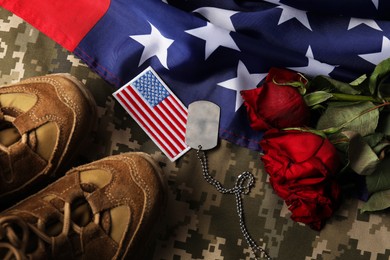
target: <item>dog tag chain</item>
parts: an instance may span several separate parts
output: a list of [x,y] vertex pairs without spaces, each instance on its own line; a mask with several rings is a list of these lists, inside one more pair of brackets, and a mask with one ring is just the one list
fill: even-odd
[[228,189],[224,188],[220,182],[215,179],[209,174],[207,157],[204,151],[214,148],[217,144],[220,112],[220,108],[216,105],[207,101],[197,101],[190,104],[188,108],[188,114],[186,134],[186,142],[191,148],[196,149],[198,158],[201,164],[204,180],[215,187],[217,191],[223,194],[235,194],[237,212],[239,219],[239,226],[244,238],[255,256],[255,259],[259,259],[258,254],[266,259],[272,259],[264,249],[257,245],[250,235],[246,226],[245,222],[242,195],[247,195],[254,184],[254,175],[246,171],[239,175],[233,188]]

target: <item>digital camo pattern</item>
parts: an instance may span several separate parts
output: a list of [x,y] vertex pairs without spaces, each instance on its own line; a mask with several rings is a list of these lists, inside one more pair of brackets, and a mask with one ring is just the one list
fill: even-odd
[[[143,151],[151,154],[160,163],[167,178],[169,186],[169,198],[165,217],[161,224],[158,239],[149,259],[177,260],[182,259],[224,259],[228,260],[251,259],[252,255],[240,232],[233,195],[222,195],[203,180],[200,164],[196,157],[194,149],[174,163],[170,162],[138,126],[113,99],[112,94],[114,89],[95,74],[81,61],[19,18],[0,8],[0,85],[15,82],[28,77],[53,73],[66,72],[75,76],[89,88],[96,98],[99,118],[91,136],[91,144],[83,148],[78,164],[111,155],[131,151]],[[341,208],[320,233],[290,220],[289,213],[284,204],[273,191],[261,166],[258,153],[221,141],[218,147],[208,153],[211,174],[228,188],[233,186],[238,175],[243,171],[250,171],[255,175],[256,183],[250,194],[244,197],[244,207],[247,226],[252,236],[260,246],[265,247],[273,259],[291,260],[378,259],[390,259],[390,212],[370,213],[359,213],[363,203],[353,198],[345,198]]]

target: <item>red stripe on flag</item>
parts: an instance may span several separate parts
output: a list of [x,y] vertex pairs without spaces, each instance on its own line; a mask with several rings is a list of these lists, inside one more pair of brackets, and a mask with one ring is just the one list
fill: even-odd
[[[186,132],[185,124],[183,127],[183,121],[179,118],[182,116],[178,111],[171,107],[169,102],[162,102],[155,108],[162,112],[163,113],[165,117],[170,119],[171,124],[173,124],[177,130],[180,135],[182,136],[182,140],[186,139],[185,138],[185,130]],[[169,97],[168,97],[166,101],[168,101]]]
[[[177,145],[180,145],[180,150],[184,150],[187,146],[184,140],[185,138],[185,129],[183,130],[184,129],[181,130],[176,127],[171,127],[173,126],[170,122],[172,121],[172,117],[169,117],[165,120],[167,112],[165,109],[164,103],[172,96],[169,96],[159,104],[152,109],[153,112],[157,114],[159,120],[161,120],[161,123],[164,128],[167,128],[168,133],[171,133],[173,136]],[[174,116],[178,114],[174,111],[168,111],[171,112]]]
[[174,134],[175,134],[177,141],[183,143],[185,147],[186,146],[185,141],[184,143],[185,137],[185,129],[181,128],[177,121],[178,120],[167,112],[169,111],[166,111],[165,102],[162,102],[162,103],[154,107],[154,108],[161,116],[164,121]]
[[174,99],[169,99],[170,102],[168,103],[171,109],[173,110],[177,110],[179,112],[178,114],[178,118],[185,129],[185,127],[186,125],[188,112],[184,109],[183,110],[183,105],[176,100]]
[[180,111],[183,117],[183,120],[186,121],[188,113],[188,112],[185,106],[180,102],[176,99],[172,99],[172,104],[173,102],[176,108],[177,106],[178,111]]

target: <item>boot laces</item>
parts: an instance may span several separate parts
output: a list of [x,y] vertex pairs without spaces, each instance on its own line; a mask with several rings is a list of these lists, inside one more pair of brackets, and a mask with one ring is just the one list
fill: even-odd
[[[3,252],[8,249],[10,257],[4,259],[26,259],[28,254],[37,249],[39,244],[45,243],[53,249],[60,245],[56,243],[56,238],[59,234],[68,237],[70,233],[76,234],[80,237],[82,231],[82,227],[94,219],[87,220],[82,226],[76,221],[75,223],[73,218],[77,215],[77,209],[72,209],[71,203],[64,203],[63,205],[55,206],[53,205],[56,209],[62,211],[63,221],[58,222],[60,231],[56,234],[47,233],[47,223],[42,227],[38,224],[31,224],[19,216],[13,215],[0,216],[0,259],[2,256]],[[32,248],[31,247],[32,241],[38,239],[38,244]],[[79,245],[82,254],[83,249],[82,245]],[[76,243],[80,244],[81,240],[75,240]],[[100,221],[96,221],[98,225]]]
[[25,221],[20,217],[12,215],[0,217],[0,250],[4,250],[8,252],[5,253],[4,259],[27,259],[26,253],[28,246],[32,233],[45,242],[50,244],[51,240],[44,232],[33,225]]

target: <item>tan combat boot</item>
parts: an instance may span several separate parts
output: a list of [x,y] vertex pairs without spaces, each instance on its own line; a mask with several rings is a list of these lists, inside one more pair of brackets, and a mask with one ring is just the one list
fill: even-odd
[[22,198],[24,193],[33,191],[37,187],[49,182],[49,176],[53,177],[58,168],[63,166],[75,152],[75,149],[86,136],[95,118],[95,104],[92,96],[82,84],[68,74],[55,74],[32,78],[13,84],[0,87],[0,208],[4,209],[9,201]]
[[77,167],[69,171],[62,177],[37,194],[33,195],[11,208],[0,214],[0,259],[145,259],[145,250],[150,250],[146,245],[154,239],[155,232],[154,226],[158,224],[165,206],[166,184],[160,169],[150,156],[143,153],[127,153],[120,155],[112,156],[86,165]]

